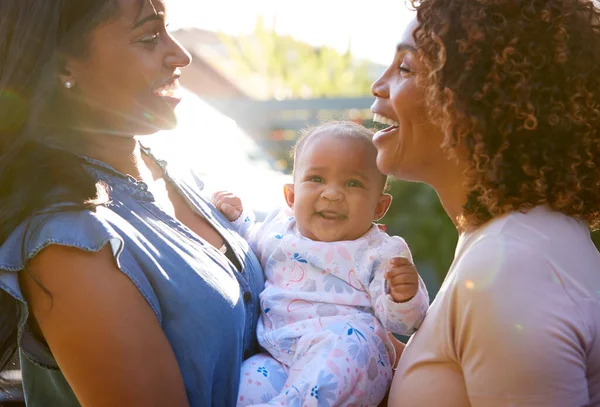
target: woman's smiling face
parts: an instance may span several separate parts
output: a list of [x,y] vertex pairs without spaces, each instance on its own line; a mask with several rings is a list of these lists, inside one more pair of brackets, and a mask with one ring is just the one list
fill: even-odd
[[178,92],[180,70],[191,63],[190,55],[166,30],[166,9],[164,0],[117,0],[118,8],[115,16],[95,29],[91,34],[89,50],[85,56],[67,57],[66,64],[68,76],[63,79],[75,83],[75,88],[66,90],[67,95],[75,99],[92,121],[91,125],[106,126],[106,131],[113,131],[117,134],[145,134],[176,126],[174,110],[180,99]]
[[376,99],[371,109],[375,114],[375,120],[391,126],[380,131],[374,136],[373,141],[378,151],[377,164],[380,171],[385,174],[393,175],[399,179],[431,183],[437,177],[441,176],[440,163],[447,160],[447,156],[441,147],[443,136],[441,129],[430,121],[425,103],[424,90],[416,85],[416,76],[424,67],[417,54],[412,34],[417,25],[416,18],[407,27],[397,47],[393,62],[373,84],[371,90]]

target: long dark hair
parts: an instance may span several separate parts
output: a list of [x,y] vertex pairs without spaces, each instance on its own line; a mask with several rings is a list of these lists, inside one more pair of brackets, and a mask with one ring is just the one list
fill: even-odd
[[[99,204],[97,182],[82,168],[83,162],[81,158],[64,150],[52,147],[48,141],[67,133],[68,123],[60,117],[54,119],[50,127],[43,118],[49,116],[48,111],[60,112],[63,100],[58,76],[64,68],[64,56],[86,56],[89,34],[93,28],[110,17],[116,8],[116,0],[1,0],[0,5],[0,245],[4,243],[15,228],[37,213],[60,202],[69,202],[74,208],[93,209]],[[0,290],[0,370],[4,369],[16,351],[17,327],[19,316],[19,307],[15,299],[5,292]]]

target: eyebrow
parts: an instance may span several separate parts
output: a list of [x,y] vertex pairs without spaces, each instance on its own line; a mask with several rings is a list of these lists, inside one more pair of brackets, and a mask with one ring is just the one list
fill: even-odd
[[405,43],[398,43],[397,45],[396,52],[398,53],[405,52],[409,52],[416,53],[417,51],[417,49],[412,45]]
[[165,16],[164,12],[160,11],[156,13],[149,15],[141,19],[140,19],[133,24],[131,28],[133,30],[140,27],[148,22],[157,20],[159,21],[163,21],[165,20]]
[[[369,178],[365,173],[359,172],[352,172],[345,174],[351,178],[358,178],[362,179],[360,180],[365,182],[369,180]],[[304,169],[305,172],[321,172],[327,169],[327,167],[309,167]]]

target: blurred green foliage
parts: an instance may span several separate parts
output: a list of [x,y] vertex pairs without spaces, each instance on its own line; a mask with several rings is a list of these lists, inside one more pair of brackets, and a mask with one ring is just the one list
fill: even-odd
[[278,35],[274,28],[266,26],[262,18],[258,18],[253,32],[249,35],[243,35],[236,37],[221,35],[221,40],[226,48],[230,60],[236,68],[236,74],[242,78],[261,77],[266,98],[286,99],[293,98],[346,97],[361,96],[370,94],[370,87],[374,77],[369,75],[367,61],[355,59],[350,50],[350,42],[346,51],[341,53],[330,47],[324,46],[316,47],[298,40],[288,35]]

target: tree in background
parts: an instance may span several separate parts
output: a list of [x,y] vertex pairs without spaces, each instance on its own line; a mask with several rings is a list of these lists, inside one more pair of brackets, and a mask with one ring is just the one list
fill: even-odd
[[[241,78],[262,77],[261,85],[266,88],[265,97],[270,99],[336,97],[360,97],[370,95],[370,84],[380,72],[369,73],[369,62],[354,60],[349,50],[342,54],[328,47],[314,47],[288,36],[280,36],[272,29],[267,29],[261,20],[257,21],[253,34],[238,38],[223,36],[222,41],[227,47],[229,56]],[[435,192],[428,185],[392,180],[390,192],[394,198],[390,211],[382,221],[387,227],[389,233],[404,237],[411,249],[415,261],[428,287],[431,296],[435,295],[453,260],[458,234],[453,224],[444,211]],[[273,154],[277,159],[288,158],[291,140],[277,142],[282,147]],[[600,231],[592,234],[596,246],[600,248]],[[373,123],[369,121],[365,125],[372,127]]]
[[346,53],[340,53],[329,47],[316,47],[287,36],[282,36],[276,33],[275,28],[266,28],[262,18],[259,18],[252,34],[238,37],[221,35],[221,41],[226,46],[228,55],[239,75],[243,78],[259,78],[266,92],[265,97],[273,99],[335,97],[352,97],[369,95],[371,82],[375,79],[369,75],[369,62],[355,59],[351,53],[349,43]]
[[[370,85],[383,68],[369,70],[374,66],[366,61],[360,61],[353,57],[349,49],[344,54],[327,47],[315,47],[288,36],[278,35],[274,29],[265,27],[263,20],[259,18],[253,32],[249,35],[236,38],[222,35],[221,41],[226,47],[230,61],[241,80],[259,78],[261,86],[265,88],[264,97],[269,99],[362,97],[371,95]],[[403,236],[411,248],[415,261],[428,285],[430,294],[434,295],[452,260],[457,237],[456,229],[443,210],[434,191],[426,185],[392,180],[390,192],[394,197],[393,205],[383,221],[390,233]],[[281,140],[271,154],[277,159],[287,159],[289,155],[289,146],[294,140]],[[372,121],[368,120],[363,125],[373,127]],[[352,119],[352,117],[340,117],[340,119]]]

